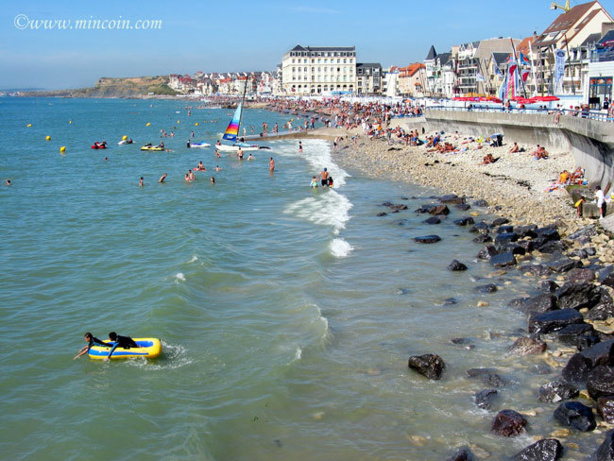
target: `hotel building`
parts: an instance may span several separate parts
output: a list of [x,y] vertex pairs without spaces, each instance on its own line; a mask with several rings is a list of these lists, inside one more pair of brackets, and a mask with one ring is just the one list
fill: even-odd
[[315,95],[327,92],[355,92],[357,87],[356,64],[356,54],[355,47],[305,47],[298,45],[283,55],[282,64],[282,87],[285,95]]

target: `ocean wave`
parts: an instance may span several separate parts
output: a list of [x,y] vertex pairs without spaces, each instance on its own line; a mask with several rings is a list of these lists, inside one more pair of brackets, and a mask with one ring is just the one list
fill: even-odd
[[303,199],[291,204],[286,208],[285,213],[291,214],[319,225],[332,226],[334,234],[338,235],[341,230],[344,229],[346,224],[350,219],[349,211],[353,206],[349,199],[333,190],[329,190],[324,193],[316,196]]
[[335,257],[340,258],[344,258],[349,256],[353,249],[353,248],[348,242],[341,238],[337,238],[330,242],[330,248],[331,254]]
[[186,278],[184,274],[180,272],[176,274],[175,273],[174,279],[175,277],[176,282],[185,282],[186,280]]

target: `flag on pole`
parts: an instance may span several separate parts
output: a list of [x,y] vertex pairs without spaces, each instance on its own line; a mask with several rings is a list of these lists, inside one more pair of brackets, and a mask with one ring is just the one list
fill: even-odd
[[479,72],[476,75],[476,81],[479,82],[486,82],[486,80],[484,76]]
[[530,65],[531,63],[527,56],[520,52],[519,55],[519,60],[521,64],[526,65]]
[[517,85],[517,71],[518,65],[516,61],[512,59],[508,65],[508,70],[506,80],[507,84],[505,94],[505,99],[511,99],[515,97]]
[[523,82],[526,82],[530,73],[531,72],[527,69],[521,71],[521,77]]

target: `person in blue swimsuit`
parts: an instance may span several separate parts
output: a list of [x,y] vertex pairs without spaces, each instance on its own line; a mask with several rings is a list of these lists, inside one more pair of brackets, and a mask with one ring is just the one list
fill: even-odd
[[84,336],[85,340],[88,344],[81,349],[78,355],[73,358],[76,359],[85,354],[88,353],[91,348],[95,345],[111,348],[113,346],[95,337],[88,331]]

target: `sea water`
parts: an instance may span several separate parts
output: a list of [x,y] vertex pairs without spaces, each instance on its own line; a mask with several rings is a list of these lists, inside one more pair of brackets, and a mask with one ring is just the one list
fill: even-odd
[[[557,375],[558,369],[537,377],[535,370],[544,368],[544,359],[508,357],[505,351],[526,325],[525,317],[505,306],[514,297],[536,293],[538,281],[494,273],[490,265],[474,260],[479,248],[468,231],[452,224],[458,210],[440,226],[429,226],[413,210],[434,200],[435,191],[416,186],[372,179],[336,165],[327,142],[305,139],[301,155],[296,141],[262,142],[271,149],[254,152],[255,159],[239,161],[232,153],[217,159],[213,149],[187,149],[187,139],[214,144],[232,116],[232,111],[192,109],[189,117],[185,102],[114,100],[0,99],[2,138],[0,142],[0,346],[0,440],[3,459],[96,459],[303,460],[442,459],[463,444],[497,459],[516,452],[533,442],[532,435],[546,436],[553,428],[552,407],[545,405],[531,421],[530,435],[504,440],[489,433],[495,409],[534,410],[537,388]],[[110,330],[134,337],[159,337],[165,350],[161,359],[100,362],[83,357],[73,362],[87,330],[104,339]],[[494,367],[507,380],[493,411],[477,410],[472,395],[486,386],[466,377],[467,368]],[[437,352],[448,364],[442,381],[430,381],[407,369],[408,356]],[[291,116],[247,109],[243,122],[247,134],[260,132],[262,122],[285,124]],[[326,167],[336,181],[333,189],[309,187],[310,179]],[[176,136],[162,138],[170,152],[140,152],[140,145],[159,142],[163,131]],[[409,210],[380,217],[385,200],[408,205]],[[437,245],[418,245],[412,237],[436,233],[443,238]],[[202,160],[207,169],[188,184],[183,175]],[[576,436],[571,440],[592,451],[598,436]],[[455,274],[446,269],[453,258],[468,264],[469,271]],[[498,294],[479,294],[476,285],[497,283]],[[89,146],[106,139],[109,149],[93,150]],[[135,140],[133,145],[116,144],[125,135]],[[274,173],[269,171],[270,156],[277,162]],[[452,338],[466,338],[467,344],[453,344]]]

